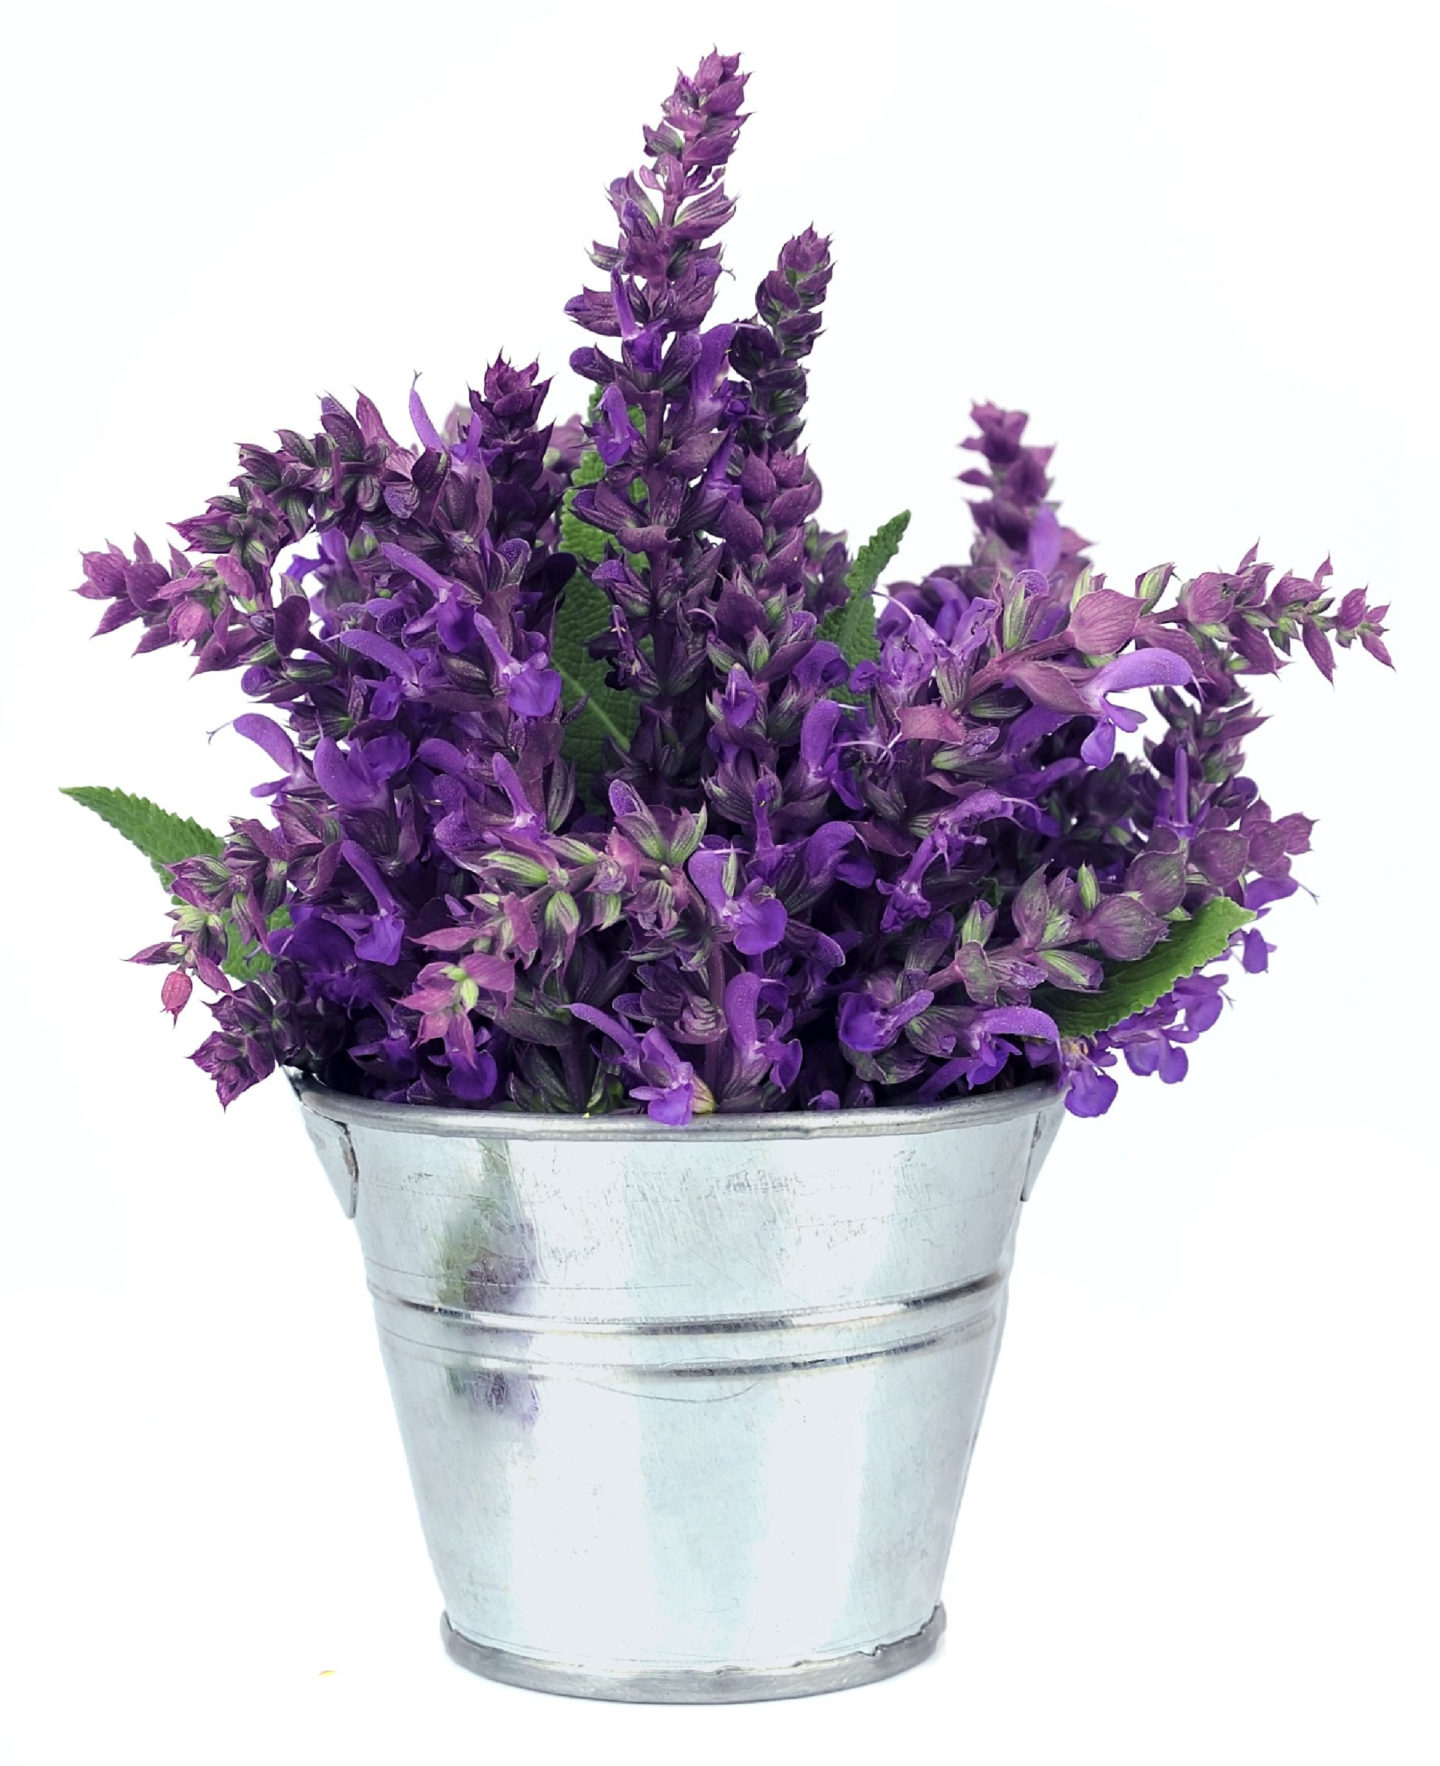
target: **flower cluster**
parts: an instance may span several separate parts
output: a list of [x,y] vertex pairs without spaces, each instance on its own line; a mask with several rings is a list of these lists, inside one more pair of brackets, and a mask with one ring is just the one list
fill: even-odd
[[[282,1063],[351,1093],[404,1102],[564,1111],[637,1110],[674,1125],[697,1113],[925,1102],[1062,1075],[1077,1114],[1108,1107],[1116,1063],[1179,1080],[1190,1044],[1221,1012],[1219,957],[1262,969],[1270,949],[1253,920],[1296,887],[1290,863],[1309,843],[1306,817],[1274,814],[1243,770],[1243,740],[1259,723],[1245,686],[1301,648],[1329,679],[1338,646],[1357,643],[1385,662],[1382,606],[1261,563],[1179,580],[1168,564],[1110,588],[1052,501],[1048,450],[1026,443],[1024,414],[976,405],[970,557],[871,596],[903,522],[856,554],[817,520],[822,489],[801,442],[807,367],[831,273],[829,242],[808,229],[785,245],[742,323],[712,321],[731,202],[722,181],[744,119],[737,59],[713,54],[667,98],[639,170],[609,187],[616,234],[591,252],[598,277],[566,309],[593,339],[570,360],[594,389],[586,419],[548,426],[539,369],[497,361],[465,404],[438,425],[412,392],[413,441],[396,439],[369,400],[323,403],[319,432],[245,448],[231,489],[176,528],[187,550],[90,553],[80,593],[107,603],[99,630],[137,625],[140,651],[180,644],[203,670],[237,668],[254,709],[234,723],[266,756],[265,813],[235,819],[225,840],[171,865],[172,931],[138,957],[167,967],[162,1003],[178,1015],[199,980],[218,1024],[195,1056],[227,1102]],[[1141,746],[1116,741],[1141,727],[1140,691],[1158,718]]]

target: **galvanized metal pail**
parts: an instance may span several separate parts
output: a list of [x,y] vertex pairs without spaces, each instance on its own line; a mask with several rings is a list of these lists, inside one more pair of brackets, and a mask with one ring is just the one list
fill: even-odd
[[1060,1120],[1057,1091],[1040,1085],[938,1108],[708,1117],[676,1130],[633,1117],[574,1118],[444,1110],[369,1103],[294,1081],[307,1125],[347,1215],[356,1220],[420,1516],[445,1604],[442,1635],[453,1658],[480,1674],[534,1688],[600,1698],[676,1702],[738,1701],[819,1692],[880,1679],[926,1657],[944,1624],[939,1595],[961,1494],[996,1356],[1018,1215]]

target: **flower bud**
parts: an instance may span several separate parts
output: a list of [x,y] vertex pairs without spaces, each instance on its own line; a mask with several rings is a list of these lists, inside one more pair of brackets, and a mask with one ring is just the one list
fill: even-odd
[[176,1020],[190,998],[193,984],[189,975],[182,970],[176,969],[167,974],[162,984],[161,994],[162,1008]]

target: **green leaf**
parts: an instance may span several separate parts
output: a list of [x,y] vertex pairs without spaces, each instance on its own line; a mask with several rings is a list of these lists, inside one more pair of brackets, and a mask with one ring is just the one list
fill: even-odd
[[840,612],[838,643],[846,661],[852,668],[864,660],[876,661],[879,657],[879,648],[876,636],[876,604],[872,593],[867,589],[856,589]]
[[639,703],[633,694],[611,688],[606,681],[607,665],[590,657],[586,643],[609,628],[611,605],[607,595],[579,570],[567,585],[555,617],[550,660],[562,678],[562,699],[567,711],[586,698],[584,709],[565,726],[562,753],[574,767],[582,794],[593,795],[594,782],[603,767],[605,739],[609,736],[626,751],[638,725]]
[[[192,820],[171,814],[148,800],[110,787],[62,788],[62,792],[93,811],[135,845],[148,859],[167,888],[174,882],[167,866],[198,855],[221,857],[224,840]],[[254,941],[247,944],[228,914],[223,917],[228,948],[220,966],[227,975],[244,983],[273,969],[273,959]],[[268,916],[267,929],[272,931],[292,924],[288,910],[282,906]]]
[[1031,1002],[1051,1015],[1063,1036],[1093,1037],[1154,1004],[1177,983],[1224,953],[1235,931],[1256,917],[1227,897],[1219,897],[1205,904],[1191,919],[1176,925],[1169,935],[1138,961],[1110,967],[1099,991],[1088,994],[1042,989]]
[[853,594],[869,594],[897,552],[911,517],[909,511],[903,511],[884,524],[861,548],[845,580]]
[[255,944],[246,945],[235,923],[227,917],[225,923],[227,950],[220,966],[226,975],[243,982],[253,979],[257,974],[267,972],[273,968],[273,960]]
[[568,492],[567,505],[562,512],[560,522],[560,548],[591,566],[597,564],[605,559],[607,535],[601,530],[585,522],[568,507]]
[[161,879],[168,886],[172,881],[166,866],[197,855],[220,856],[224,840],[195,822],[163,810],[149,800],[113,788],[97,787],[62,788],[64,794],[90,809],[133,844],[148,858]]
[[593,801],[597,779],[603,767],[606,737],[627,750],[638,723],[639,705],[634,695],[611,688],[607,683],[607,665],[589,656],[588,641],[610,629],[611,605],[605,593],[593,583],[583,566],[593,566],[605,560],[610,536],[578,517],[573,508],[576,490],[603,480],[606,468],[597,449],[591,447],[582,454],[563,500],[560,526],[561,547],[582,563],[564,590],[552,633],[551,663],[561,675],[563,704],[568,711],[584,700],[584,709],[565,726],[562,754],[575,768],[580,793]]
[[[892,518],[862,547],[845,580],[851,592],[845,603],[829,611],[819,623],[817,638],[837,644],[847,664],[853,669],[861,660],[878,661],[879,647],[876,635],[876,606],[873,591],[880,575],[894,557],[910,519],[908,510]],[[856,698],[844,687],[834,689],[829,696],[854,703]]]
[[603,531],[582,520],[572,509],[576,490],[596,483],[603,479],[605,468],[598,450],[589,447],[582,455],[571,478],[571,488],[564,494],[560,522],[560,547],[588,564],[597,564],[605,559],[607,536]]
[[570,480],[572,490],[587,487],[599,482],[605,476],[605,466],[598,449],[591,447],[583,451]]
[[[274,960],[256,941],[246,944],[234,922],[226,917],[227,953],[220,966],[226,974],[243,982],[274,969]],[[267,919],[267,932],[287,927],[293,923],[288,910],[282,906],[271,913]]]

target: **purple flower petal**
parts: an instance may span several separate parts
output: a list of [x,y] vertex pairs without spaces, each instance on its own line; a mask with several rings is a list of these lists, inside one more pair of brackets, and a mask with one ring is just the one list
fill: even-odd
[[1110,1107],[1118,1091],[1118,1085],[1110,1075],[1088,1065],[1082,1065],[1072,1072],[1064,1100],[1067,1111],[1078,1117],[1091,1118],[1104,1114]]
[[272,760],[288,774],[294,770],[296,763],[296,749],[283,730],[272,718],[259,714],[244,714],[234,719],[233,726],[238,733],[260,746]]
[[1088,692],[1099,694],[1149,687],[1185,685],[1193,680],[1193,674],[1189,665],[1183,658],[1168,650],[1146,649],[1126,653],[1097,670],[1088,684]]
[[357,628],[340,633],[340,642],[348,648],[379,664],[406,683],[414,683],[417,677],[416,664],[404,651],[375,632]]
[[1115,725],[1107,718],[1101,717],[1081,745],[1081,757],[1090,767],[1101,768],[1108,766],[1115,753]]
[[782,904],[772,897],[744,900],[739,907],[734,936],[735,947],[747,956],[760,955],[782,943],[788,924],[788,913]]
[[561,677],[557,671],[547,668],[527,667],[505,683],[505,695],[510,708],[521,716],[536,718],[548,717],[558,702],[562,686]]

